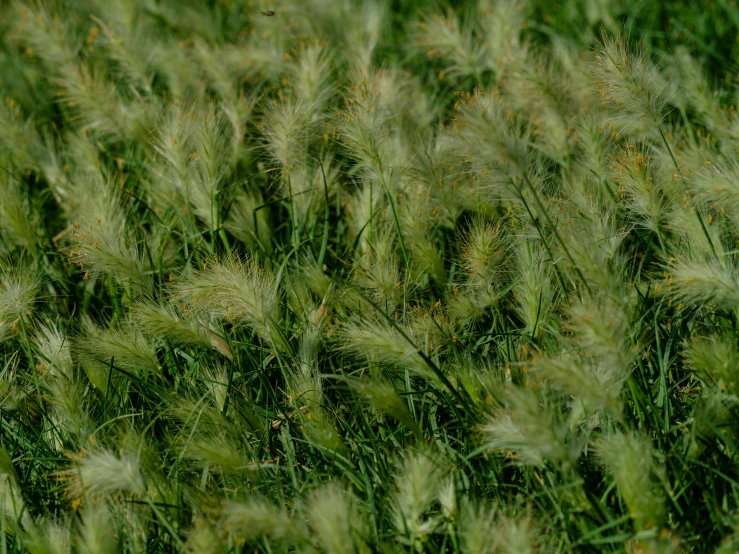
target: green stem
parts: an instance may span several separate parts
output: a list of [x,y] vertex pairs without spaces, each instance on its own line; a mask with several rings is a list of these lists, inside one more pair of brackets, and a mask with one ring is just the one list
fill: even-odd
[[294,201],[292,189],[291,180],[289,176],[287,179],[289,191],[290,207],[290,214],[293,227],[293,236],[294,244],[297,245],[299,244],[299,228],[297,219],[297,215],[294,206]]
[[389,199],[398,235],[399,242],[406,266],[409,267],[409,258],[405,246],[400,224],[393,197],[388,184],[385,179],[382,164],[378,157],[378,164],[380,172],[381,181]]
[[329,215],[330,211],[328,190],[326,177],[324,172],[323,163],[321,163],[320,166],[323,179],[325,198],[325,204],[324,225],[322,242],[318,262],[319,269],[323,270],[323,264],[328,244],[329,232]]
[[169,532],[176,544],[179,549],[182,550],[185,548],[185,544],[179,536],[175,531],[172,525],[169,520],[148,497],[146,502],[155,514],[167,531]]

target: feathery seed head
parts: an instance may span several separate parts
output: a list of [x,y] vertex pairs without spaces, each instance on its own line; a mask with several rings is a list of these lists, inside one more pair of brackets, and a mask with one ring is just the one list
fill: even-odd
[[84,65],[73,64],[56,68],[56,77],[52,80],[59,90],[59,101],[70,112],[70,119],[81,121],[83,132],[89,133],[102,141],[111,143],[126,140],[134,140],[140,138],[149,124],[149,108],[141,99],[131,100],[124,99],[115,83],[101,76],[101,72]]
[[494,448],[503,449],[511,453],[513,461],[522,465],[543,466],[545,461],[560,462],[567,461],[571,456],[566,440],[566,428],[555,419],[550,406],[545,403],[543,411],[540,396],[536,390],[512,388],[507,391],[506,398],[509,408],[492,419],[482,428],[483,432],[491,438],[491,444]]
[[117,368],[135,375],[158,374],[160,369],[154,346],[141,330],[129,324],[104,328],[99,326],[87,317],[83,322],[84,332],[73,340],[73,351],[78,355],[80,362],[93,386],[103,392],[107,390],[111,377],[111,363]]
[[485,287],[494,279],[502,276],[504,263],[507,253],[507,241],[501,225],[494,226],[491,222],[480,219],[476,219],[472,224],[471,228],[467,231],[461,249],[463,266],[472,287],[481,288]]
[[620,191],[626,200],[626,206],[633,214],[635,222],[645,228],[658,233],[668,215],[668,208],[672,201],[671,195],[665,184],[664,179],[647,153],[642,152],[640,148],[628,147],[621,151],[616,161],[618,172],[613,175],[613,180],[621,186]]
[[54,322],[47,325],[39,325],[36,339],[36,349],[43,359],[45,364],[49,364],[49,370],[52,374],[68,379],[72,379],[72,359],[70,349],[70,343],[68,339]]
[[306,103],[299,100],[281,99],[282,101],[266,104],[263,126],[263,133],[266,149],[275,166],[279,169],[283,178],[289,179],[293,168],[303,161],[307,146],[306,142],[306,134],[310,128],[311,107]]
[[206,520],[199,516],[193,528],[188,535],[186,550],[187,554],[220,554],[224,551],[222,545],[216,532]]
[[457,19],[452,13],[445,17],[436,15],[427,18],[418,25],[416,44],[431,59],[441,59],[446,64],[443,70],[444,75],[453,78],[462,78],[479,75],[487,70],[494,69],[494,60],[490,54],[486,43],[475,39],[472,28],[468,26],[461,27]]
[[67,494],[73,498],[79,498],[105,496],[117,493],[129,493],[142,498],[146,493],[146,487],[139,458],[129,453],[124,453],[117,455],[110,451],[103,449],[71,456],[74,463],[70,469],[60,471],[60,475],[68,484]]
[[587,298],[581,302],[573,304],[569,311],[570,319],[569,327],[577,336],[578,344],[589,356],[608,367],[615,377],[622,379],[628,374],[634,355],[629,345],[629,322],[628,317],[617,303],[602,299],[593,299]]
[[324,105],[330,98],[333,92],[330,80],[332,61],[332,54],[325,46],[318,44],[304,46],[298,54],[297,58],[291,67],[293,86],[296,97],[302,102],[309,106],[314,118],[323,113]]
[[282,347],[282,340],[275,327],[279,324],[277,310],[279,295],[275,277],[270,270],[259,265],[251,258],[241,260],[235,257],[226,258],[209,260],[199,272],[177,280],[174,287],[177,300],[190,309],[238,325],[245,325],[253,329],[261,338],[269,343],[273,340]]
[[506,66],[512,63],[527,46],[522,40],[522,32],[526,27],[526,21],[530,14],[527,11],[527,4],[518,0],[481,0],[478,4],[477,12],[482,29],[482,39],[486,44],[486,49],[490,58],[489,63],[499,69],[505,70]]
[[680,302],[690,305],[712,306],[719,310],[734,310],[739,304],[739,281],[733,268],[727,267],[727,263],[716,260],[704,261],[685,259],[677,259],[667,266],[665,287],[667,294]]
[[739,353],[737,349],[736,341],[724,336],[710,336],[691,340],[686,346],[684,356],[689,366],[705,381],[719,388],[724,389],[733,394],[739,395]]
[[414,541],[434,531],[438,524],[435,517],[423,517],[438,497],[438,491],[441,480],[441,467],[436,459],[430,454],[419,452],[410,452],[398,461],[395,479],[396,495],[393,510],[393,521],[397,531],[409,540]]
[[538,542],[538,534],[532,525],[530,517],[509,517],[503,516],[498,521],[496,525],[497,539],[499,545],[498,550],[502,554],[533,554],[540,552]]
[[28,318],[33,312],[40,284],[37,275],[27,268],[13,268],[7,263],[0,273],[0,340],[23,318]]
[[153,300],[144,300],[134,305],[129,315],[130,324],[137,327],[149,335],[162,337],[176,345],[199,345],[211,347],[221,353],[230,360],[233,356],[225,340],[221,338],[219,330],[213,325],[197,318],[195,314],[183,314],[176,304],[171,302],[167,304]]
[[77,551],[81,554],[112,554],[118,551],[118,543],[116,531],[111,512],[104,500],[99,502],[89,502],[84,508],[81,514],[77,544]]
[[417,437],[422,438],[423,434],[413,418],[406,403],[400,396],[396,390],[390,382],[380,379],[369,380],[365,379],[346,378],[347,384],[355,391],[367,402],[376,409],[386,413],[396,419],[415,433]]
[[[3,147],[3,158],[8,160],[4,163],[22,170],[38,168],[42,160],[46,157],[45,146],[42,141],[32,119],[23,120],[20,108],[14,100],[7,99],[0,101],[0,143]],[[6,189],[15,186],[18,179],[10,172],[2,176],[2,183]]]
[[496,512],[495,508],[483,504],[477,505],[468,502],[463,506],[459,520],[459,532],[461,541],[461,553],[466,554],[490,553],[495,552],[499,540],[495,524]]
[[249,251],[254,254],[261,252],[267,255],[271,254],[273,249],[269,210],[263,207],[266,203],[262,194],[256,187],[251,187],[245,192],[237,194],[229,210],[225,225],[228,231],[248,247]]
[[637,528],[644,528],[650,526],[659,526],[663,523],[665,514],[664,496],[661,490],[662,468],[655,462],[651,445],[643,439],[633,434],[614,433],[601,438],[596,445],[597,454],[613,477],[617,485],[620,494],[627,506]]
[[24,549],[32,554],[72,554],[69,522],[65,521],[48,520],[38,525],[31,525],[21,533]]
[[26,508],[20,488],[18,484],[16,476],[3,471],[0,475],[0,508],[4,517],[10,522],[32,522]]
[[[502,84],[511,107],[518,113],[525,114],[532,128],[532,137],[544,154],[548,154],[550,158],[564,165],[568,164],[567,159],[573,146],[571,121],[580,111],[582,99],[577,96],[579,92],[573,83],[572,72],[561,66],[555,58],[547,56],[522,55],[510,64],[502,80]],[[586,89],[589,83],[581,83]]]
[[302,523],[292,519],[284,508],[278,508],[266,500],[258,497],[253,497],[243,501],[230,501],[224,507],[221,519],[221,527],[223,531],[234,534],[249,543],[264,537],[275,544],[295,544],[308,535]]
[[127,221],[126,213],[121,203],[120,197],[113,184],[104,182],[96,178],[85,179],[83,190],[75,191],[82,195],[77,215],[76,228],[72,235],[73,244],[70,254],[71,262],[84,271],[104,272],[124,283],[129,283],[138,291],[150,291],[152,286],[151,276],[147,273],[148,265],[139,252]]
[[433,379],[433,375],[427,364],[418,353],[417,348],[395,329],[379,322],[374,323],[366,322],[350,322],[344,325],[342,333],[347,341],[347,348],[360,356],[383,363],[401,366],[415,372],[420,376]]
[[397,253],[397,246],[396,237],[388,226],[383,230],[376,233],[372,241],[372,248],[367,242],[367,250],[363,252],[358,252],[355,264],[357,277],[357,284],[361,287],[370,291],[374,301],[387,309],[388,313],[392,313],[403,300],[407,293],[403,275]]
[[668,96],[668,88],[666,82],[659,69],[642,49],[632,50],[626,46],[622,37],[605,37],[595,52],[596,63],[594,67],[594,73],[601,96],[609,101],[631,121],[644,118],[655,126],[660,125],[664,119]]
[[739,404],[735,395],[735,387],[728,392],[724,392],[721,387],[704,395],[698,402],[692,418],[693,422],[690,430],[688,454],[691,458],[695,459],[715,445],[719,441],[725,442],[737,440],[736,428],[732,423],[736,417]]
[[499,170],[506,181],[514,180],[513,187],[519,186],[515,180],[528,171],[529,163],[528,133],[512,113],[503,106],[501,99],[494,95],[477,91],[468,98],[464,98],[458,109],[459,114],[453,122],[452,131],[446,138],[455,148],[461,158],[468,160],[475,173],[484,174],[493,169]]
[[22,181],[12,173],[12,169],[0,175],[0,235],[6,243],[22,248],[34,255],[37,249],[37,223],[35,214],[30,205],[26,194],[23,189]]
[[253,462],[250,456],[243,453],[235,442],[228,437],[200,437],[189,440],[186,447],[185,455],[196,462],[200,467],[207,468],[229,474],[242,475],[252,478],[254,481],[258,481],[258,465]]
[[312,531],[316,534],[318,543],[324,551],[330,554],[353,554],[357,552],[369,552],[366,540],[368,529],[356,505],[356,500],[351,493],[346,491],[337,483],[329,483],[322,486],[313,492],[306,503],[305,508]]
[[531,334],[533,338],[537,339],[550,329],[554,308],[554,298],[555,292],[552,281],[552,269],[546,258],[546,250],[539,242],[524,238],[519,239],[517,251],[518,273],[519,278],[514,287],[514,296],[518,313],[526,327],[526,332]]

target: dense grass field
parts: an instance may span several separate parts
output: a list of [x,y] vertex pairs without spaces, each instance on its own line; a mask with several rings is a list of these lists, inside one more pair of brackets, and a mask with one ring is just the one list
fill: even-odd
[[0,553],[311,553],[730,553],[739,552],[739,117],[735,108],[739,69],[739,11],[734,0],[657,2],[634,0],[481,0],[474,2],[287,0],[270,4],[256,0],[10,0],[0,8]]

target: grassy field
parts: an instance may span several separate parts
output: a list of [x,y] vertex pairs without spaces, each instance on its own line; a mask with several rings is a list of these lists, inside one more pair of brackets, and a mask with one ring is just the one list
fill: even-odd
[[739,70],[739,10],[734,1],[481,0],[474,2],[287,0],[270,4],[256,0],[13,0],[0,3],[0,553],[443,553],[733,553],[739,551],[739,121],[736,108]]

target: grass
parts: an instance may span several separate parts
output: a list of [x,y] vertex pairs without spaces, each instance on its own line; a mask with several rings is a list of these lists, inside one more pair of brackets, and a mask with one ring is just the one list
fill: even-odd
[[523,553],[527,552],[730,553],[739,549],[739,356],[737,248],[739,241],[739,119],[735,107],[739,24],[734,3],[541,1],[411,2],[295,0],[269,5],[262,1],[66,0],[3,3],[0,7],[0,324],[0,548],[3,553],[131,552]]

